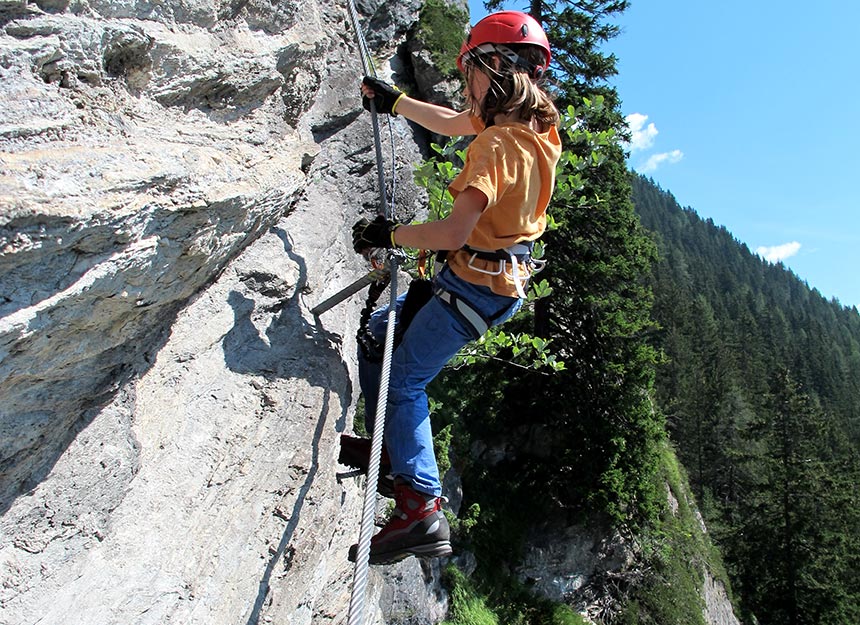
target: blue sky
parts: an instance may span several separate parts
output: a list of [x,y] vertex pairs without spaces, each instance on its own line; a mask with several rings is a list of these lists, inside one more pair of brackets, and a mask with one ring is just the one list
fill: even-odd
[[[633,0],[629,9],[615,20],[623,32],[605,46],[618,57],[619,75],[611,80],[622,98],[622,110],[634,132],[629,166],[653,179],[685,206],[725,227],[754,252],[785,265],[824,296],[860,309],[860,196],[860,155],[860,3],[852,0],[820,0],[814,3],[786,0],[703,2],[687,0]],[[479,2],[470,0],[473,24],[485,12]]]

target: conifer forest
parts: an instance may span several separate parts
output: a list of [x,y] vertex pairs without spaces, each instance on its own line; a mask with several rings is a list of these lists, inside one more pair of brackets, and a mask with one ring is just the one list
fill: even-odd
[[730,570],[735,593],[762,623],[860,623],[860,542],[860,509],[858,505],[860,424],[860,314],[826,299],[783,267],[765,262],[732,237],[731,233],[677,205],[672,195],[640,176],[633,179],[635,203],[643,225],[653,232],[660,256],[652,271],[657,342],[666,357],[656,376],[656,396],[681,461],[686,468],[702,512]]

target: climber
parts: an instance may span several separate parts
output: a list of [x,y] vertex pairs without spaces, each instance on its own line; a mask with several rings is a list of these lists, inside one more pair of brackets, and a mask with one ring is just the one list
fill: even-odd
[[[533,267],[530,256],[531,243],[545,231],[545,213],[554,185],[555,168],[560,156],[559,112],[539,83],[550,62],[550,46],[540,24],[526,13],[504,10],[483,18],[470,31],[456,61],[465,78],[466,110],[459,112],[411,98],[388,83],[366,76],[360,85],[365,109],[372,99],[379,114],[401,115],[437,134],[448,136],[477,135],[470,145],[462,171],[448,187],[455,199],[451,214],[443,220],[411,225],[395,223],[380,216],[373,221],[362,219],[353,226],[353,247],[360,254],[369,249],[403,247],[448,251],[445,267],[434,278],[432,295],[416,314],[393,354],[384,437],[393,485],[396,508],[390,520],[371,540],[370,563],[390,563],[411,555],[429,557],[451,555],[448,523],[441,509],[441,485],[435,456],[425,387],[463,346],[514,315],[523,303],[525,286]],[[371,428],[379,382],[379,365],[359,352],[360,386],[366,402],[367,423]],[[386,310],[375,312],[369,330],[380,338],[385,334]]]

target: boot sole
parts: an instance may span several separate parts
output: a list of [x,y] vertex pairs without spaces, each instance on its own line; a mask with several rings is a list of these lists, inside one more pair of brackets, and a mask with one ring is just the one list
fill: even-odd
[[394,550],[386,553],[375,553],[371,552],[369,560],[371,564],[389,564],[397,562],[413,555],[417,557],[429,558],[450,556],[453,552],[449,541],[439,541],[432,543],[412,546]]

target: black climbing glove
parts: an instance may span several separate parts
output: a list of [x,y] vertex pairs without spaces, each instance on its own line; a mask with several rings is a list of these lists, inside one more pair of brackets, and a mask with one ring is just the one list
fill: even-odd
[[[372,89],[375,94],[373,100],[378,113],[396,115],[395,108],[399,101],[405,94],[395,86],[370,76],[364,76],[363,83]],[[363,96],[362,101],[365,109],[370,111],[370,98]]]
[[364,218],[361,219],[353,226],[352,231],[353,248],[358,254],[369,248],[387,248],[398,247],[394,240],[394,232],[400,224],[388,220],[381,216],[378,216],[371,222]]

